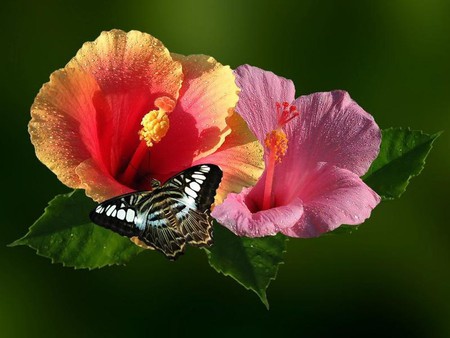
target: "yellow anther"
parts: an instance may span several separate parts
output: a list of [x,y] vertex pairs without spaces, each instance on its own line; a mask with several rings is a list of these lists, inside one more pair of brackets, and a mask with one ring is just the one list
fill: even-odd
[[173,109],[175,105],[175,101],[167,97],[160,97],[155,100],[155,106],[159,108],[158,110],[153,110],[146,114],[142,119],[141,124],[143,127],[139,132],[140,140],[145,141],[147,146],[152,147],[154,143],[158,143],[166,134],[168,130],[170,125],[168,115]]
[[275,161],[279,163],[284,156],[287,150],[288,144],[288,140],[286,134],[280,129],[276,129],[267,134],[265,141],[265,145],[269,152],[273,154]]

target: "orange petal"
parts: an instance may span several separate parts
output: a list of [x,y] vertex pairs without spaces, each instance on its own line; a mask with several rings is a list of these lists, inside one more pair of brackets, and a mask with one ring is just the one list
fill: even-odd
[[86,195],[92,198],[94,201],[101,202],[112,197],[131,192],[134,190],[131,188],[121,184],[113,177],[105,173],[92,159],[88,159],[77,166],[76,170],[75,170],[81,182],[82,182],[78,188],[82,188],[86,190]]
[[224,66],[211,57],[203,55],[195,55],[185,56],[172,54],[173,59],[182,63],[184,78],[177,105],[169,117],[170,121],[170,127],[165,137],[152,149],[151,158],[151,171],[157,173],[166,173],[173,174],[190,166],[195,161],[212,153],[218,149],[230,132],[226,119],[231,113],[238,100],[238,92],[233,73],[229,66]]
[[98,153],[98,144],[95,132],[89,133],[89,126],[95,123],[95,113],[90,94],[100,90],[94,78],[75,68],[69,68],[54,72],[50,77],[50,81],[42,87],[31,108],[32,118],[28,127],[32,142],[35,148],[37,157],[66,185],[73,188],[80,188],[81,182],[74,169],[82,162],[91,157],[91,153]]
[[198,160],[193,164],[210,163],[219,165],[223,171],[223,177],[215,198],[215,205],[221,204],[229,192],[239,193],[243,187],[253,186],[261,175],[264,169],[263,154],[263,147],[251,132],[243,119],[237,113],[233,113],[227,120],[231,132],[226,138],[221,147],[214,153]]
[[[127,33],[119,30],[104,32],[93,42],[85,43],[74,58],[64,68],[53,73],[49,82],[42,87],[31,108],[32,119],[29,124],[29,131],[39,159],[53,171],[64,184],[74,188],[87,188],[86,182],[82,182],[75,169],[86,160],[91,160],[99,175],[105,175],[112,178],[112,184],[119,184],[115,179],[135,150],[139,141],[138,130],[143,115],[155,108],[154,102],[158,97],[165,96],[177,99],[182,80],[181,65],[172,59],[168,51],[159,40],[147,34],[135,31]],[[91,188],[92,194],[97,196],[95,182]]]

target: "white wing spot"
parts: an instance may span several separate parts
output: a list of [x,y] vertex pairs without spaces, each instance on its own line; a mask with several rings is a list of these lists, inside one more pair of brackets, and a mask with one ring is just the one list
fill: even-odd
[[[114,217],[116,217],[117,211],[118,210],[115,210],[113,211],[111,216]],[[114,206],[114,208],[115,208],[115,207]]]
[[118,210],[117,214],[117,218],[121,220],[124,220],[126,215],[126,213],[124,209],[119,209],[121,210]]
[[198,192],[199,192],[201,187],[200,186],[197,182],[191,182],[190,184],[190,188],[195,191]]
[[107,216],[111,216],[116,207],[115,205],[111,205],[107,207],[107,211],[106,214]]
[[200,170],[203,172],[208,173],[210,171],[210,167],[206,166],[207,165],[202,165],[201,167],[200,165]]
[[133,209],[128,209],[126,215],[126,221],[132,223],[135,218],[135,213]]
[[192,188],[187,187],[186,186],[184,190],[186,194],[193,198],[197,197],[197,196],[196,192],[191,189]]
[[204,180],[207,178],[202,174],[198,173],[198,174],[196,173],[192,175],[192,178],[196,179],[197,181],[200,180]]

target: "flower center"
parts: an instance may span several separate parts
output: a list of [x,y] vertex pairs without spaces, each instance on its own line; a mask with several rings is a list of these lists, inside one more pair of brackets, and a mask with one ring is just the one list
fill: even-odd
[[153,110],[146,114],[141,121],[142,129],[138,132],[139,136],[140,142],[127,167],[121,176],[122,182],[129,186],[133,186],[133,181],[137,172],[137,168],[139,168],[143,160],[148,153],[148,148],[152,147],[154,144],[160,142],[162,138],[166,135],[170,125],[169,123],[168,114],[173,111],[176,102],[168,97],[162,96],[164,97],[157,98],[154,103],[158,110]]
[[155,106],[159,108],[158,110],[153,110],[146,114],[142,119],[141,124],[143,127],[139,132],[140,140],[145,141],[147,147],[152,147],[156,143],[160,142],[162,138],[166,135],[170,125],[168,115],[173,109],[176,103],[171,99],[167,97],[161,97],[155,100]]
[[282,128],[290,121],[299,115],[299,113],[296,107],[286,102],[276,102],[277,124],[276,128],[267,134],[264,143],[269,156],[266,167],[266,175],[264,191],[262,211],[268,209],[274,206],[273,194],[272,193],[275,165],[281,162],[288,148],[288,140],[286,135]]

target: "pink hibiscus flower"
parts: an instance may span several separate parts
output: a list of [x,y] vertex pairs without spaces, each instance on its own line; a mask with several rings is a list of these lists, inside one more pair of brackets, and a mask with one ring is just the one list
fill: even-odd
[[178,172],[191,166],[203,163],[215,163],[222,167],[224,176],[216,197],[216,203],[220,202],[229,191],[238,191],[245,185],[254,183],[262,171],[261,146],[248,129],[244,121],[233,110],[238,99],[238,91],[232,71],[228,66],[223,66],[211,57],[202,55],[184,56],[170,53],[160,41],[150,35],[135,31],[128,33],[118,30],[103,33],[93,42],[85,43],[74,58],[64,68],[54,72],[38,94],[31,109],[32,118],[29,124],[29,132],[38,158],[54,172],[63,183],[70,187],[85,189],[87,194],[95,200],[100,201],[135,190],[150,189],[151,178],[163,181]]
[[252,237],[272,235],[280,232],[291,237],[314,237],[338,227],[343,224],[354,225],[361,223],[370,216],[371,210],[380,202],[380,197],[360,179],[378,154],[381,140],[380,130],[372,117],[353,101],[345,91],[317,93],[295,99],[295,88],[291,81],[255,67],[244,65],[235,70],[237,84],[241,89],[239,102],[236,109],[265,148],[265,172],[253,188],[244,188],[240,194],[230,193],[222,204],[217,206],[211,215],[237,235]]

